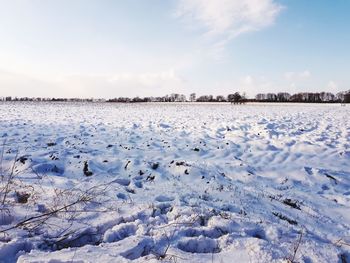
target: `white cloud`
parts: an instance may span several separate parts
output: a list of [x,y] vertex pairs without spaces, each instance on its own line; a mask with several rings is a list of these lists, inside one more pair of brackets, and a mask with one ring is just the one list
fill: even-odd
[[22,74],[5,71],[0,70],[0,82],[1,92],[0,96],[4,96],[53,97],[92,97],[99,98],[101,97],[108,98],[124,96],[162,96],[169,93],[178,92],[184,92],[184,80],[173,70],[161,72],[139,73],[120,73],[112,75],[76,75],[59,77],[48,80],[41,78],[35,78]]
[[241,81],[241,83],[248,86],[254,84],[254,80],[252,76],[248,75],[244,77]]
[[249,97],[253,98],[257,93],[263,93],[274,92],[276,88],[273,83],[263,76],[256,77],[256,76],[247,75],[247,76],[241,78],[238,83],[239,90],[246,93]]
[[283,8],[281,5],[276,3],[275,0],[179,0],[176,15],[187,20],[191,25],[194,22],[206,31],[206,35],[210,36],[223,37],[227,41],[245,32],[260,30],[273,24],[278,15]]
[[149,87],[156,87],[166,85],[170,85],[183,82],[182,81],[182,79],[175,74],[174,70],[163,71],[165,72],[153,73],[131,74],[126,73],[113,75],[109,80],[110,82],[115,84],[118,83],[127,82],[136,84]]
[[[169,71],[157,72],[135,73],[119,73],[111,75],[78,75],[62,78],[59,85],[65,88],[75,86],[74,91],[76,91],[77,96],[83,97],[85,96],[80,94],[89,94],[89,96],[98,97],[102,96],[107,98],[125,96],[131,97],[136,96],[144,97],[145,96],[162,96],[169,93],[176,92],[183,92],[184,80],[176,74],[175,70],[167,70]],[[73,94],[69,94],[68,96],[73,96]]]
[[336,91],[338,87],[338,84],[335,82],[331,80],[330,82],[329,80],[328,87],[329,91]]
[[311,75],[310,71],[306,70],[305,70],[301,72],[288,72],[284,73],[285,80],[286,79],[290,81],[294,81],[298,80],[305,79],[309,78]]
[[307,78],[311,76],[311,73],[310,72],[306,70],[307,71],[304,71],[300,73],[300,77],[305,78]]
[[5,70],[0,69],[0,96],[14,96],[25,97],[23,96],[34,97],[39,96],[43,97],[47,97],[56,96],[58,88],[54,83],[50,82],[23,74]]

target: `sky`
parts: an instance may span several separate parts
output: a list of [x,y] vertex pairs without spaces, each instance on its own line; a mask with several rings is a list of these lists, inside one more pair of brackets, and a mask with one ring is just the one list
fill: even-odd
[[141,0],[0,0],[0,96],[111,98],[123,96],[161,96],[172,93],[226,95],[235,91],[244,92],[251,98],[257,93],[276,92],[308,92],[323,91],[336,92],[350,89],[350,0]]

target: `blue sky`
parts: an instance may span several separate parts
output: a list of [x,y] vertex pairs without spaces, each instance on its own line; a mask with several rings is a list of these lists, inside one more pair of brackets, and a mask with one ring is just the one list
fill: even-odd
[[0,0],[0,96],[90,97],[147,96],[165,95],[172,92],[223,95],[237,91],[245,92],[251,97],[260,92],[280,92],[325,91],[336,92],[350,89],[349,71],[350,67],[350,1],[346,0],[189,0],[55,0]]

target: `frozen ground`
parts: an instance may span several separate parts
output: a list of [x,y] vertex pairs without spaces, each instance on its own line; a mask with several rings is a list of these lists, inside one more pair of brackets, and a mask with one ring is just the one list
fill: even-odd
[[103,262],[156,261],[180,262],[350,262],[350,108],[337,105],[283,104],[252,104],[235,106],[226,104],[91,104],[1,103],[0,108],[0,209],[0,262]]

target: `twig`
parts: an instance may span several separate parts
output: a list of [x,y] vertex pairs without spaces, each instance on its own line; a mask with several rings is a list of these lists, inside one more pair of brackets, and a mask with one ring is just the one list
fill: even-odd
[[4,175],[3,174],[2,167],[3,159],[4,151],[6,142],[6,138],[3,142],[1,153],[0,158],[0,172],[1,178],[2,180]]
[[18,149],[15,156],[14,162],[11,169],[11,173],[9,174],[7,182],[5,188],[4,197],[3,195],[2,205],[4,205],[6,201],[7,195],[9,191],[9,186],[13,178],[15,165],[16,165],[18,154]]
[[299,237],[297,241],[294,246],[293,250],[293,254],[291,256],[288,260],[290,261],[288,262],[294,263],[295,261],[296,255],[301,243],[302,238],[303,234],[303,230],[301,230]]
[[83,202],[87,202],[91,200],[93,198],[91,197],[87,197],[83,196],[74,202],[70,204],[64,206],[54,210],[40,215],[34,216],[31,217],[21,221],[15,225],[6,229],[0,231],[0,233],[6,232],[13,229],[21,227],[37,221],[38,219],[42,219],[42,218],[51,216],[56,214],[64,210],[67,210],[67,208],[71,207],[79,203]]

